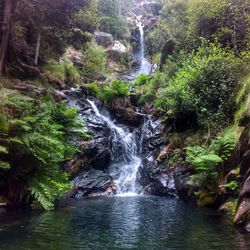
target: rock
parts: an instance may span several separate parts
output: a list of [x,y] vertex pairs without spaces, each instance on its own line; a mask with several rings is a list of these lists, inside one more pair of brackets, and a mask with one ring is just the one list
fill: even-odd
[[91,163],[91,159],[88,159],[90,158],[86,156],[86,157],[82,159],[76,158],[70,161],[65,165],[65,169],[70,175],[70,176],[74,177],[78,174],[83,170],[89,167]]
[[115,41],[113,45],[114,46],[109,47],[106,51],[108,59],[112,60],[118,63],[125,65],[130,65],[131,61],[132,63],[133,58],[132,54],[129,51],[121,42],[117,41]]
[[134,52],[138,51],[138,50],[140,47],[140,35],[141,37],[140,31],[138,27],[137,27],[133,29],[132,29],[130,37],[130,43],[132,47],[133,51]]
[[97,169],[101,170],[106,169],[109,164],[111,160],[111,154],[109,148],[109,141],[108,137],[101,137],[85,142],[81,147],[81,151],[83,152],[83,156],[88,156],[88,158],[91,158],[91,162],[94,168]]
[[200,206],[204,206],[213,205],[215,202],[215,197],[207,192],[205,191],[203,191],[199,196],[199,198],[197,204]]
[[54,89],[53,88],[52,93],[53,99],[57,102],[64,101],[62,100],[67,100],[67,96],[61,91]]
[[142,135],[142,140],[141,138],[142,144],[142,154],[147,156],[148,155],[153,151],[160,149],[163,143],[163,137],[162,137],[165,127],[166,126],[161,123],[161,120],[157,120],[153,122],[152,120],[147,120],[143,125],[142,129],[141,129],[143,134]]
[[163,70],[163,66],[165,65],[166,61],[170,54],[171,55],[173,53],[175,46],[174,42],[171,40],[169,40],[163,47],[161,53],[160,68],[160,70]]
[[240,224],[244,224],[249,223],[250,206],[250,198],[246,198],[244,197],[239,204],[237,210],[234,220],[234,224],[236,225]]
[[117,119],[123,123],[125,123],[132,126],[138,126],[142,124],[144,115],[135,111],[135,107],[132,106],[129,99],[127,98],[116,98],[109,102],[108,107]]
[[111,48],[114,44],[114,39],[112,35],[112,34],[104,32],[102,32],[98,31],[94,33],[94,38],[97,44],[102,46],[106,48],[110,47],[111,45]]
[[242,188],[238,198],[238,202],[236,215],[234,219],[234,224],[243,224],[248,222],[248,216],[250,213],[250,176],[248,176],[246,180],[245,180]]
[[171,145],[172,144],[169,144],[163,148],[159,154],[156,160],[160,163],[161,162],[172,152]]
[[112,177],[102,171],[93,169],[94,168],[90,168],[89,170],[81,172],[73,181],[74,185],[74,190],[75,192],[73,196],[77,198],[79,198],[89,196],[98,196],[103,195],[112,194],[116,192],[116,186],[114,182],[113,181]]
[[76,67],[82,68],[84,65],[84,59],[82,53],[78,51],[71,47],[68,47],[66,50],[65,54],[63,56],[64,61],[69,61],[73,63],[73,65],[78,66]]

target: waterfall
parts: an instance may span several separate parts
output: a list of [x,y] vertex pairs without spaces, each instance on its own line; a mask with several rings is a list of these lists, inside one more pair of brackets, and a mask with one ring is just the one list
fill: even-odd
[[140,187],[136,181],[137,177],[137,172],[139,167],[141,163],[141,158],[139,154],[138,146],[136,141],[136,137],[134,133],[127,132],[124,128],[118,126],[112,121],[110,117],[101,114],[97,107],[93,101],[87,100],[91,106],[96,115],[104,121],[106,122],[111,132],[110,143],[110,147],[112,158],[110,168],[110,174],[114,179],[117,185],[118,190],[118,195],[136,195],[140,192]]
[[136,77],[141,74],[144,74],[149,75],[151,73],[152,69],[152,65],[150,61],[145,57],[145,49],[144,32],[144,27],[141,21],[140,20],[137,24],[138,30],[139,28],[140,36],[140,43],[139,58],[139,63],[140,67],[139,68],[135,73],[135,77]]

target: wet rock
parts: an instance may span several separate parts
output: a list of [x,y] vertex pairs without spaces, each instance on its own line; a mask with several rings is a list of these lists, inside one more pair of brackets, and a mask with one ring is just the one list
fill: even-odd
[[248,222],[249,222],[250,208],[250,176],[248,176],[246,180],[245,180],[242,188],[238,198],[238,202],[236,215],[234,219],[234,224],[244,224]]
[[91,162],[94,168],[97,169],[101,170],[106,169],[109,164],[111,160],[111,154],[109,148],[109,142],[108,137],[101,137],[85,142],[81,147],[81,151],[83,152],[83,156],[88,156],[88,158],[91,158]]
[[193,173],[193,169],[187,166],[177,166],[173,168],[169,168],[169,167],[163,164],[159,164],[157,161],[153,160],[144,159],[139,169],[137,178],[139,182],[144,188],[143,192],[147,194],[163,196],[167,195],[183,197],[183,198],[189,196],[191,191],[188,182],[189,177]]
[[239,204],[236,215],[234,219],[234,224],[236,225],[241,224],[245,224],[249,223],[250,207],[250,198],[246,198],[244,197]]
[[112,34],[104,32],[101,32],[99,31],[94,33],[94,38],[97,44],[102,46],[106,48],[110,46],[113,46],[114,42],[114,38],[113,38]]
[[138,27],[137,27],[133,29],[132,28],[130,39],[130,43],[132,47],[133,51],[134,52],[138,51],[138,50],[140,47],[140,35],[141,37],[140,31]]
[[135,107],[132,106],[129,99],[125,98],[115,98],[117,99],[113,99],[108,105],[109,110],[114,114],[115,118],[121,122],[133,126],[139,126],[142,124],[144,117],[144,115],[140,113],[135,111]]
[[89,196],[97,196],[110,194],[114,194],[116,191],[116,187],[111,176],[107,174],[102,171],[93,169],[94,168],[90,168],[89,170],[81,172],[73,181],[74,185],[74,190],[75,192],[73,196],[77,198],[79,198]]
[[147,156],[148,155],[151,153],[153,152],[151,151],[159,150],[163,143],[163,137],[162,137],[165,127],[161,122],[161,120],[151,121],[153,120],[147,120],[144,124],[142,128],[142,136],[141,140],[142,150],[142,154]]

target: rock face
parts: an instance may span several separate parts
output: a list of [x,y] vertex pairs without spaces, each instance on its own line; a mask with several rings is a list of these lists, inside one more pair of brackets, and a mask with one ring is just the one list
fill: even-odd
[[138,27],[137,27],[133,29],[132,28],[130,39],[130,43],[133,49],[133,52],[139,51],[138,50],[140,46],[140,31]]
[[[119,122],[120,126],[126,126],[129,131],[135,130],[134,134],[139,151],[138,154],[142,159],[137,175],[137,180],[143,189],[142,192],[146,194],[165,196],[169,195],[176,196],[187,196],[189,188],[187,181],[191,171],[187,166],[179,166],[172,168],[164,164],[163,160],[169,152],[164,145],[164,140],[163,136],[169,129],[162,121],[158,119],[153,120],[137,111],[127,98],[115,98],[107,107],[113,117]],[[119,155],[112,154],[113,150],[112,140],[113,136],[112,127],[102,118],[96,114],[82,91],[78,90],[68,94],[70,100],[69,103],[78,107],[79,112],[85,121],[84,125],[92,139],[85,140],[78,138],[75,140],[80,149],[78,156],[65,167],[73,177],[74,189],[70,195],[78,198],[88,196],[116,194],[116,186],[112,177],[109,173],[109,168],[112,161],[112,157],[119,157]],[[100,111],[105,105],[95,100],[95,104]],[[108,112],[104,109],[102,113]],[[124,151],[124,148],[119,149]]]
[[111,176],[108,175],[102,171],[93,169],[94,168],[91,168],[86,171],[81,172],[73,181],[74,185],[74,189],[73,196],[77,198],[80,198],[88,196],[88,197],[93,196],[101,196],[115,194],[116,192],[116,187]]

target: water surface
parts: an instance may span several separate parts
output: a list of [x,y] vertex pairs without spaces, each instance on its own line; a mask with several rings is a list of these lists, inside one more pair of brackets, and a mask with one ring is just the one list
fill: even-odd
[[[118,249],[154,249],[158,250],[179,249],[250,249],[250,236],[239,233],[227,220],[212,209],[200,208],[196,206],[174,198],[165,198],[146,196],[136,196],[134,197],[123,197],[95,198],[76,201],[72,204],[48,213],[33,214],[29,213],[15,213],[10,216],[16,219],[10,224],[1,224],[0,239],[0,249],[4,250],[8,249],[13,250],[33,249],[40,250],[56,249],[60,250],[79,249]],[[5,214],[1,214],[1,221],[9,222]]]

